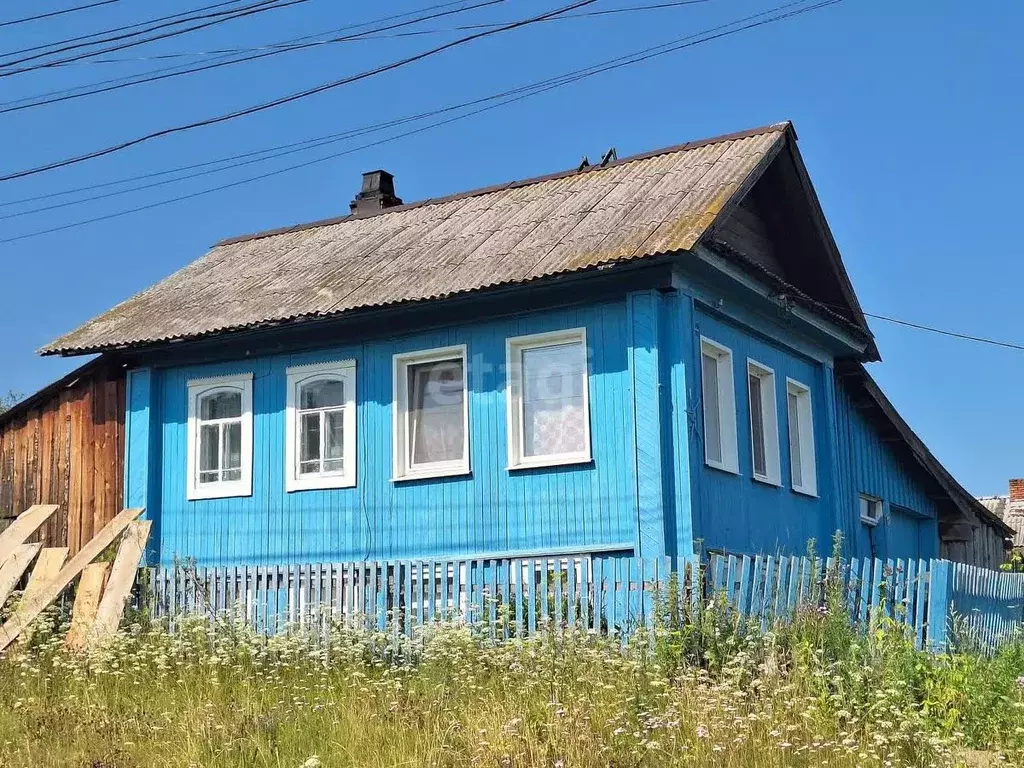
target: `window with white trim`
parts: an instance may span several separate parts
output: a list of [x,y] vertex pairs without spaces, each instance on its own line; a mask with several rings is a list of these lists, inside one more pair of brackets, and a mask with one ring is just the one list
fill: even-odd
[[508,464],[510,469],[560,465],[591,461],[587,349],[585,328],[566,330],[507,339]]
[[252,373],[188,381],[187,499],[193,500],[252,495]]
[[875,526],[881,521],[883,513],[883,501],[879,498],[865,494],[859,495],[860,517],[861,521],[866,524],[871,526]]
[[706,338],[701,337],[701,361],[704,431],[705,463],[709,466],[738,474],[738,458],[734,382],[731,350]]
[[313,489],[352,487],[356,484],[356,444],[355,361],[343,361],[288,368],[287,373],[286,445],[286,491]]
[[781,484],[781,468],[775,386],[775,375],[773,370],[748,358],[747,371],[748,395],[750,422],[752,473],[755,479],[775,485]]
[[787,378],[787,407],[792,489],[810,495],[817,495],[815,450],[814,441],[811,392],[809,387],[794,380]]
[[394,481],[464,474],[470,472],[469,453],[468,396],[465,345],[394,355],[393,464]]

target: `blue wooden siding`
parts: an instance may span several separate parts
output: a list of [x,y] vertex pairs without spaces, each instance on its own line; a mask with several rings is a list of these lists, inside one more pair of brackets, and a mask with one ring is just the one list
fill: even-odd
[[[843,531],[850,556],[931,557],[938,555],[937,511],[920,476],[883,441],[836,381],[827,353],[780,324],[743,315],[730,319],[710,310],[687,289],[674,293],[640,291],[606,303],[542,312],[302,353],[261,356],[237,362],[135,370],[129,375],[125,498],[133,505],[145,504],[156,525],[149,561],[169,565],[176,556],[196,558],[202,565],[275,564],[375,559],[473,557],[595,551],[650,557],[690,555],[699,539],[703,548],[741,553],[803,554],[811,538],[824,550],[835,530]],[[583,326],[588,332],[593,463],[510,472],[506,467],[505,341],[510,337]],[[456,344],[467,344],[472,476],[392,483],[392,355]],[[352,489],[284,492],[284,419],[287,367],[339,359],[357,360],[357,485]],[[187,382],[191,379],[245,372],[253,373],[254,421],[253,493],[251,497],[186,501]],[[704,462],[699,339],[701,334],[731,349],[736,400],[739,475],[708,468]],[[753,479],[746,370],[748,358],[774,369],[782,485],[772,486]],[[814,498],[791,490],[786,388],[787,376],[811,387],[818,493]],[[859,522],[859,492],[884,499],[886,520],[872,531]]]
[[[338,560],[383,559],[594,549],[634,550],[638,521],[637,443],[651,446],[659,437],[656,333],[661,299],[653,293],[630,300],[540,313],[306,353],[259,357],[243,361],[153,370],[151,406],[159,412],[158,497],[151,502],[160,521],[159,562],[169,564],[175,556],[196,558],[201,564],[267,564]],[[593,464],[509,472],[506,468],[505,342],[508,337],[585,326],[590,350],[590,391]],[[468,344],[471,477],[392,483],[392,354],[458,344]],[[288,366],[346,358],[356,359],[358,476],[356,488],[285,493],[283,447],[286,370]],[[253,373],[254,423],[253,493],[251,497],[186,501],[187,380],[248,371]],[[661,514],[661,500],[644,497],[645,530],[652,530],[652,514]],[[643,418],[636,420],[632,376],[641,381]],[[644,459],[643,475],[658,476],[661,464]],[[130,422],[143,419],[141,398],[131,404]],[[650,547],[659,550],[657,533]]]
[[[832,499],[834,466],[829,438],[829,412],[826,388],[832,385],[830,372],[822,365],[768,340],[768,333],[784,338],[784,329],[764,326],[755,331],[716,316],[697,306],[687,351],[688,393],[690,403],[690,461],[693,499],[693,536],[707,549],[744,553],[773,553],[804,554],[809,540],[816,539],[820,548],[831,536],[838,522]],[[732,350],[735,393],[739,475],[708,467],[704,462],[703,425],[699,339],[702,335]],[[781,488],[753,479],[747,375],[748,358],[774,370],[781,465]],[[818,494],[815,498],[791,490],[786,388],[787,376],[811,388]]]
[[[885,443],[842,386],[836,386],[836,427],[840,466],[845,467],[846,473],[840,485],[840,504],[849,509],[848,518],[852,522],[846,535],[861,556],[930,558],[939,556],[938,510],[921,480],[921,470],[898,456],[890,445]],[[860,522],[859,499],[860,493],[883,499],[885,516],[881,523],[873,528]]]

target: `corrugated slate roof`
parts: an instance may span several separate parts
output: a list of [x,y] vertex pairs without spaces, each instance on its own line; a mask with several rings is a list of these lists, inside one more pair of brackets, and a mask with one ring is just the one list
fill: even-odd
[[1012,542],[1015,548],[1024,547],[1024,505],[1018,502],[1011,502],[1009,496],[991,496],[989,497],[979,497],[978,500],[983,506],[1001,519],[1014,530]]
[[668,148],[608,164],[397,207],[368,216],[351,216],[228,240],[218,244],[199,260],[44,347],[42,354],[75,354],[183,339],[299,319],[330,316],[358,309],[433,299],[692,248],[727,205],[743,193],[774,156],[790,125],[785,123]]

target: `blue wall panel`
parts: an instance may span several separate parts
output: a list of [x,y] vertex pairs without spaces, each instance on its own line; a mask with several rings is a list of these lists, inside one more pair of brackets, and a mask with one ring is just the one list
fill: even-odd
[[[635,426],[629,355],[630,330],[626,301],[540,313],[307,353],[270,356],[235,362],[155,370],[152,378],[159,381],[160,438],[157,511],[160,519],[159,560],[168,564],[175,556],[196,558],[201,564],[278,563],[375,558],[421,557],[597,548],[633,548],[637,522],[637,481],[634,442]],[[506,467],[505,341],[508,337],[585,326],[590,348],[590,385],[593,464],[509,472]],[[462,343],[468,344],[469,363],[471,477],[391,483],[392,354]],[[357,362],[357,484],[354,488],[286,493],[284,489],[284,438],[286,367],[349,357]],[[186,501],[187,382],[192,378],[253,372],[254,432],[253,492],[252,497]]]
[[[690,412],[690,460],[694,502],[693,535],[706,549],[719,549],[747,553],[805,553],[810,539],[815,539],[820,550],[832,535],[836,521],[833,503],[834,471],[828,424],[830,417],[825,390],[831,383],[824,366],[768,340],[768,334],[785,337],[784,329],[765,326],[756,332],[696,308],[687,359]],[[701,334],[732,351],[736,406],[739,475],[708,467],[704,462],[700,351]],[[747,380],[747,358],[774,370],[781,460],[781,488],[753,479]],[[786,393],[787,376],[811,388],[816,455],[818,496],[812,497],[791,490]]]
[[[939,557],[938,511],[934,501],[930,498],[920,468],[897,455],[890,444],[883,441],[874,427],[857,407],[846,390],[841,385],[836,388],[836,415],[837,439],[843,467],[849,475],[842,484],[840,503],[849,509],[850,518],[855,521],[853,542],[858,555],[884,557]],[[886,519],[874,528],[860,523],[859,497],[861,493],[883,499]],[[893,510],[893,505],[904,508]]]

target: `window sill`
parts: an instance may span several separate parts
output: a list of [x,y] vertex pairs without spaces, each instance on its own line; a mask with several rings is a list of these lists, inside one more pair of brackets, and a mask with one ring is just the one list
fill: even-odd
[[776,480],[763,476],[752,475],[752,479],[761,484],[774,488],[781,488],[782,486],[781,480]]
[[816,490],[817,489],[811,489],[800,487],[793,486],[792,489],[793,492],[801,495],[813,498],[820,498]]
[[861,515],[860,520],[862,523],[871,527],[876,527],[881,521],[874,518],[862,516]]
[[538,469],[565,466],[582,465],[593,464],[593,459],[591,455],[586,456],[556,457],[542,459],[526,460],[507,466],[506,471],[513,472],[523,470]]
[[391,479],[391,483],[401,483],[420,480],[424,480],[451,477],[468,477],[472,475],[471,470],[467,467],[461,467],[459,468],[450,468],[431,470],[425,470],[393,477]]
[[229,498],[252,497],[252,491],[251,485],[233,484],[229,486],[225,486],[194,488],[189,489],[187,493],[187,501],[211,500]]
[[705,465],[710,468],[722,472],[738,476],[740,475],[738,467],[734,468],[720,463],[714,463],[705,459]]
[[350,478],[343,476],[329,476],[312,479],[293,480],[288,483],[286,489],[287,493],[315,490],[332,490],[337,489],[352,488],[356,486],[356,482],[354,478]]

